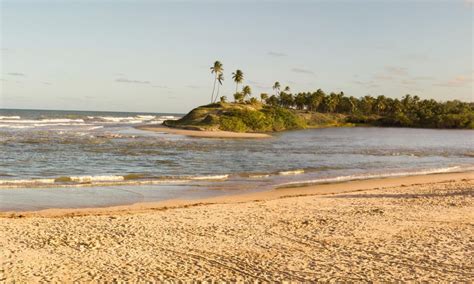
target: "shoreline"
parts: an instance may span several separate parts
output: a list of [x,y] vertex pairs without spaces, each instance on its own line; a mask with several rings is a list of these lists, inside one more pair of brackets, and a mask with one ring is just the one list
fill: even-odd
[[162,124],[155,125],[145,125],[135,126],[135,128],[140,130],[158,132],[162,133],[171,134],[183,135],[191,137],[210,138],[231,138],[254,139],[271,138],[272,136],[268,134],[264,133],[245,133],[225,131],[219,131],[193,130],[174,128],[168,127]]
[[115,215],[133,214],[192,207],[222,204],[235,204],[268,201],[286,198],[306,196],[310,196],[333,195],[342,193],[368,191],[372,190],[419,185],[424,184],[433,184],[451,181],[464,181],[474,180],[474,171],[466,171],[468,172],[439,173],[422,175],[380,178],[347,181],[331,183],[315,184],[300,186],[277,188],[267,191],[255,192],[188,200],[184,199],[176,199],[154,202],[142,202],[131,204],[106,207],[86,208],[54,208],[35,211],[8,211],[0,212],[0,218],[48,217],[65,217]]
[[267,193],[228,200],[199,202],[167,208],[153,207],[141,210],[75,215],[26,216],[28,218],[0,218],[0,258],[3,264],[0,278],[8,282],[140,282],[201,281],[240,282],[438,282],[462,282],[473,278],[470,247],[472,237],[474,176],[473,172],[360,181],[317,186],[318,192],[277,190]]

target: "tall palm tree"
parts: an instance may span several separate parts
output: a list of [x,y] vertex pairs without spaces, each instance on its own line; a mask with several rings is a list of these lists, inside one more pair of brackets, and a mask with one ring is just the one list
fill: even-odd
[[219,74],[222,74],[223,70],[224,71],[222,63],[219,61],[215,61],[213,66],[211,68],[210,66],[211,72],[211,74],[215,73],[215,78],[214,82],[213,89],[211,96],[211,104],[214,100],[214,95],[216,84]]
[[236,84],[236,94],[238,91],[238,84],[242,82],[244,78],[243,72],[242,71],[238,69],[237,71],[236,69],[236,71],[232,73],[232,77],[234,81]]
[[277,81],[276,81],[273,86],[272,89],[276,91],[276,95],[278,96],[280,89],[281,86],[279,82]]
[[213,102],[217,101],[218,96],[219,98],[220,85],[221,87],[223,80],[224,82],[224,77],[222,73],[220,73],[217,78],[218,84],[217,89],[217,93]]
[[290,92],[290,88],[291,87],[287,86],[284,88],[284,92],[288,92],[286,93]]

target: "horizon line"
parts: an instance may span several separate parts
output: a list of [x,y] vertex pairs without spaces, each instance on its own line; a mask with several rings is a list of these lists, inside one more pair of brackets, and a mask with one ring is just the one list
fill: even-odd
[[170,112],[159,112],[139,111],[122,111],[102,110],[84,110],[64,109],[46,109],[26,108],[6,108],[0,107],[0,111],[5,110],[13,110],[34,111],[61,111],[82,112],[99,112],[120,113],[137,113],[158,114],[184,114],[186,113]]

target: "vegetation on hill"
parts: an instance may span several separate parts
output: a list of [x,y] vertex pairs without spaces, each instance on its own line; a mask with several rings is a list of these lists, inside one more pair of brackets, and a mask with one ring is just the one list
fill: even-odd
[[309,127],[322,127],[346,125],[346,115],[310,113],[293,110],[277,106],[269,106],[257,101],[251,102],[234,103],[220,102],[198,107],[194,109],[181,119],[177,120],[168,120],[163,123],[167,126],[187,129],[206,130],[220,130],[238,132],[270,132],[297,129],[301,129]]
[[166,126],[196,129],[223,130],[241,132],[267,132],[316,127],[359,125],[406,127],[474,129],[474,103],[467,103],[456,100],[441,102],[433,100],[422,100],[418,96],[406,95],[400,99],[389,98],[382,95],[377,97],[367,96],[358,98],[351,96],[346,96],[343,92],[327,94],[320,89],[314,92],[307,92],[291,93],[290,87],[286,86],[282,89],[281,85],[277,80],[272,87],[274,94],[261,93],[259,99],[252,97],[252,88],[247,85],[238,90],[244,79],[244,74],[240,69],[232,73],[232,78],[235,84],[234,103],[228,103],[225,96],[219,97],[219,90],[224,81],[223,70],[223,64],[217,60],[210,69],[214,77],[214,83],[211,98],[211,104],[194,109],[180,120],[164,122]]

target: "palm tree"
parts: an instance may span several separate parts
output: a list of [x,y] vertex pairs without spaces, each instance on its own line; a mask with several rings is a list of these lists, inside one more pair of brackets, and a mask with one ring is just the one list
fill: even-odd
[[294,102],[296,106],[297,109],[302,110],[304,109],[306,101],[306,95],[303,93],[298,93],[294,98]]
[[221,75],[224,69],[222,63],[219,61],[215,61],[213,66],[211,68],[210,66],[211,72],[211,74],[215,73],[215,77],[212,94],[211,95],[211,104],[214,100],[214,94],[215,90],[216,82],[220,73]]
[[278,96],[280,89],[281,86],[279,82],[277,81],[276,81],[273,86],[272,89],[276,91],[276,95]]
[[236,93],[238,93],[238,84],[242,82],[244,78],[243,72],[239,69],[232,73],[232,78],[236,84]]
[[242,90],[243,98],[244,100],[247,96],[251,95],[251,90],[250,86],[246,85],[248,86],[244,86]]
[[351,113],[355,113],[357,110],[357,105],[358,101],[356,97],[351,96],[350,98],[349,96],[350,106],[350,111]]
[[276,106],[280,103],[279,102],[278,98],[274,95],[273,95],[269,97],[266,102],[268,102],[266,103],[272,106]]
[[291,87],[287,86],[284,88],[284,92],[288,92],[289,93],[290,92],[290,88]]
[[385,111],[386,107],[386,100],[385,96],[381,95],[377,97],[375,101],[375,112],[380,115],[381,114]]
[[244,96],[243,93],[239,92],[238,92],[234,94],[234,101],[237,102],[242,103],[243,101]]
[[219,97],[220,85],[221,87],[223,80],[224,82],[224,77],[222,73],[220,73],[217,78],[218,83],[217,92],[217,93],[213,102],[216,101],[217,101],[218,95]]
[[260,95],[261,101],[262,103],[266,101],[268,98],[269,97],[267,93],[261,93]]

